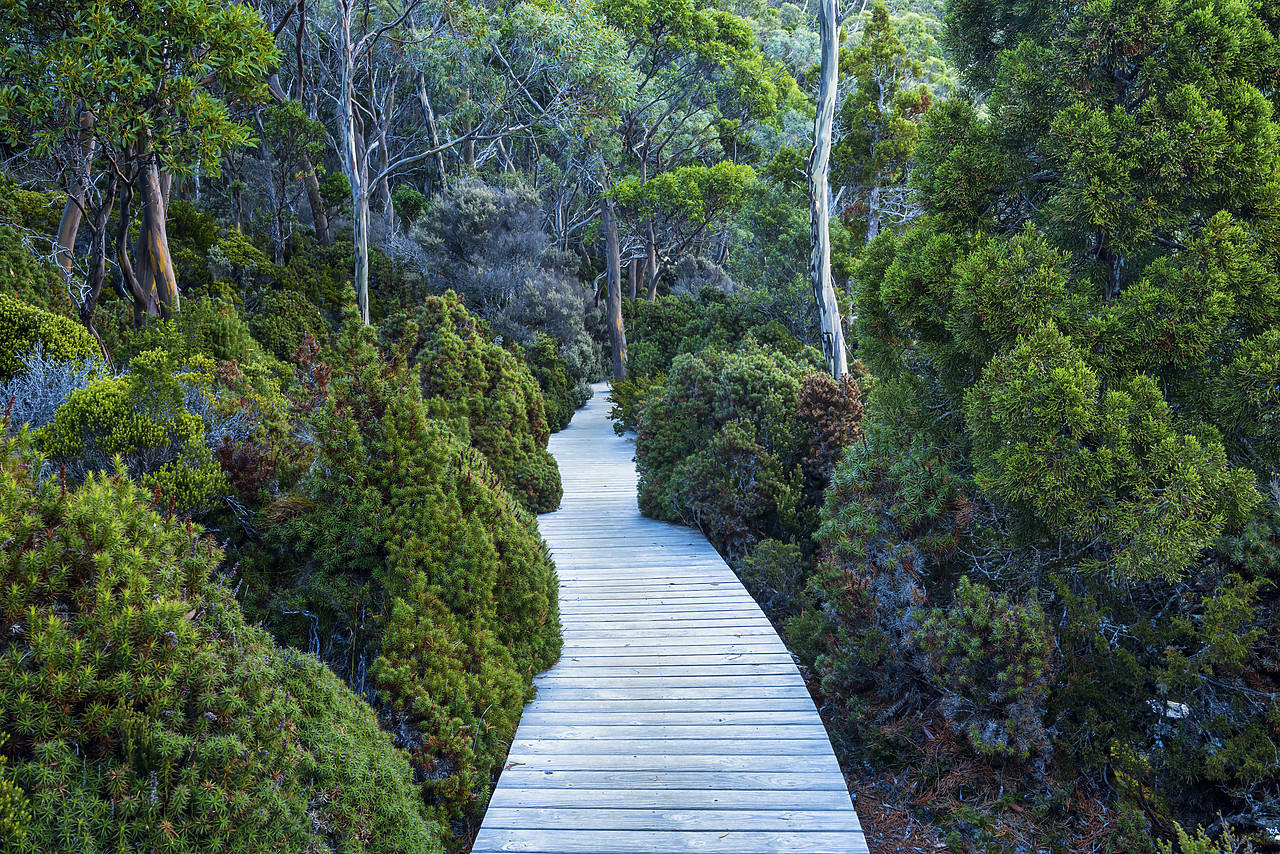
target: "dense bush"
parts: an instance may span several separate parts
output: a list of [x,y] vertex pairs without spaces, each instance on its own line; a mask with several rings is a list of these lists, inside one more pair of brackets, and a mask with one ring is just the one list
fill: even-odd
[[[334,357],[343,369],[335,372],[314,425],[316,460],[297,490],[268,507],[265,545],[248,565],[253,600],[272,629],[295,645],[318,654],[378,708],[385,728],[410,752],[431,813],[440,818],[474,817],[486,800],[489,780],[499,767],[525,701],[531,696],[531,676],[557,659],[560,646],[554,569],[531,516],[512,499],[483,457],[450,431],[448,421],[432,418],[433,404],[420,394],[416,368],[404,360],[417,339],[408,336],[390,362],[379,355],[371,331],[350,323],[335,345]],[[466,318],[457,303],[440,300],[434,308],[457,320]],[[465,352],[443,350],[462,364]]]
[[486,321],[505,346],[516,344],[531,347],[538,332],[552,337],[577,395],[589,395],[589,384],[606,378],[604,353],[598,336],[599,310],[590,304],[590,292],[575,279],[576,259],[557,252],[541,226],[540,198],[533,190],[493,187],[475,179],[453,182],[410,231],[417,255],[413,262],[429,278],[436,293],[446,288],[456,291],[473,313]]
[[1035,760],[1038,771],[1043,774],[1051,753],[1050,738],[1044,724],[1051,668],[1052,645],[1044,614],[1037,602],[1018,603],[963,575],[947,610],[933,609],[924,614],[915,636],[925,654],[933,681],[943,694],[942,712],[954,730],[964,735],[976,750],[990,756]]
[[28,246],[24,235],[3,221],[0,214],[0,277],[0,294],[12,297],[28,305],[65,317],[75,317],[75,307],[69,295],[63,273],[52,261],[39,257],[36,253],[44,248],[37,245]]
[[160,508],[189,511],[226,492],[228,485],[212,453],[210,437],[230,434],[236,439],[244,439],[250,426],[218,419],[211,409],[213,365],[207,360],[180,365],[164,350],[151,350],[134,357],[126,374],[97,380],[71,392],[55,413],[53,421],[37,432],[37,441],[51,463],[75,481],[94,471],[114,471],[114,458],[119,456],[127,471],[154,494]]
[[16,784],[26,804],[7,814],[23,826],[17,835],[7,826],[7,852],[131,850],[226,852],[339,850],[349,852],[430,852],[440,850],[420,810],[406,759],[377,728],[373,714],[315,659],[275,647],[264,632],[246,624],[231,592],[210,575],[222,554],[195,526],[148,510],[146,494],[123,478],[93,477],[71,490],[55,477],[37,478],[41,466],[18,439],[0,439],[0,535],[7,544],[0,557],[0,614],[7,628],[0,643],[0,729],[7,734],[1,780]]
[[403,348],[420,377],[422,392],[431,417],[449,420],[453,429],[486,457],[489,463],[515,497],[532,512],[547,512],[559,506],[562,490],[558,468],[546,449],[550,433],[540,388],[520,358],[489,339],[483,324],[470,314],[453,293],[428,298],[414,312],[393,316],[382,328],[384,336],[398,348]]
[[48,357],[65,360],[91,360],[99,357],[101,352],[93,338],[82,325],[71,319],[27,304],[9,295],[0,293],[0,382],[6,382],[22,369],[21,359],[37,344],[41,344],[42,352]]
[[269,353],[284,362],[292,361],[305,338],[309,335],[323,346],[328,339],[331,328],[319,310],[302,294],[291,291],[270,291],[262,296],[259,306],[249,318],[248,327],[254,339]]
[[[806,540],[816,524],[816,498],[825,486],[825,477],[815,468],[806,469],[806,461],[820,459],[809,441],[818,434],[799,415],[802,390],[815,368],[751,342],[734,352],[713,348],[677,357],[662,387],[650,392],[637,424],[636,455],[640,479],[639,507],[648,516],[697,525],[731,561],[743,556],[761,539]],[[839,401],[830,395],[832,407],[846,407],[840,418],[856,420],[860,397],[853,393]],[[827,408],[814,405],[812,411],[827,413]],[[831,380],[829,392],[838,388]]]
[[549,429],[556,433],[568,426],[575,410],[585,404],[591,395],[591,389],[582,381],[575,382],[569,375],[568,366],[557,351],[556,342],[549,336],[540,332],[535,334],[524,350],[524,359],[529,370],[541,389]]

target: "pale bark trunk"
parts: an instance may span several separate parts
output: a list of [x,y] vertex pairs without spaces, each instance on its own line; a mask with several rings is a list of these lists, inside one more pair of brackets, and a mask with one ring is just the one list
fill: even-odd
[[425,76],[419,73],[418,80],[419,98],[427,119],[428,129],[432,147],[436,150],[435,157],[441,185],[447,188],[447,181],[443,153],[440,144],[435,115],[425,84]]
[[820,27],[821,73],[815,122],[814,144],[808,164],[811,240],[809,274],[819,312],[823,352],[830,372],[837,380],[848,372],[842,325],[832,277],[829,220],[829,197],[828,176],[837,93],[839,19],[836,0],[819,0],[818,16]]
[[139,235],[137,258],[145,271],[145,284],[154,289],[159,301],[162,315],[167,319],[180,310],[180,298],[176,282],[176,276],[167,241],[167,178],[162,178],[156,158],[153,153],[144,164],[140,174],[144,207],[144,213]]
[[613,203],[607,196],[601,196],[601,209],[602,225],[605,236],[607,281],[606,300],[606,312],[611,346],[614,378],[625,378],[627,357],[625,332],[621,310],[622,297],[619,241]]
[[346,0],[334,0],[342,37],[341,52],[341,95],[338,100],[342,168],[350,186],[352,198],[354,257],[353,285],[361,321],[367,326],[370,322],[368,282],[369,264],[368,244],[369,216],[369,191],[367,169],[367,156],[354,107],[354,47],[350,30],[352,10]]
[[70,286],[74,254],[74,248],[86,201],[89,184],[90,165],[96,148],[96,140],[92,135],[93,115],[85,110],[80,116],[79,149],[79,160],[76,165],[75,175],[59,225],[55,249],[57,261],[62,268],[65,286]]
[[656,247],[656,239],[653,226],[650,223],[647,244],[647,256],[646,267],[649,278],[647,293],[647,300],[651,302],[656,301],[658,283],[661,271],[657,262]]
[[630,299],[635,300],[637,295],[637,285],[640,272],[640,266],[639,259],[633,257],[629,263],[629,272],[628,279],[629,295]]
[[874,180],[870,192],[868,208],[868,223],[865,243],[869,245],[878,235],[881,227],[881,189],[878,180]]

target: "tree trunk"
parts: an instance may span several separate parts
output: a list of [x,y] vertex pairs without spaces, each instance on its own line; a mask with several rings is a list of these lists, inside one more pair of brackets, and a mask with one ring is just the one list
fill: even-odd
[[658,283],[661,271],[657,262],[656,247],[656,239],[652,223],[650,223],[647,244],[647,254],[646,267],[649,278],[646,299],[651,302],[656,301]]
[[425,76],[419,73],[418,80],[419,99],[426,117],[431,144],[435,150],[435,156],[440,184],[444,187],[448,187],[443,154],[440,143],[435,114],[425,84]]
[[637,284],[640,272],[640,266],[639,259],[633,257],[629,262],[628,286],[630,299],[635,300],[637,295]]
[[180,298],[176,282],[176,276],[168,246],[166,222],[167,216],[167,183],[160,174],[157,158],[152,154],[144,164],[140,175],[144,207],[143,218],[139,233],[137,259],[142,268],[141,282],[149,290],[154,289],[159,301],[162,315],[167,319],[180,309]]
[[627,357],[625,332],[621,309],[622,300],[619,238],[612,200],[605,196],[601,197],[601,218],[605,237],[607,281],[606,314],[611,346],[614,378],[625,378]]
[[362,323],[367,326],[371,324],[369,297],[369,233],[370,215],[369,194],[366,192],[356,193],[353,187],[353,240],[355,247],[354,283],[357,305]]
[[871,185],[868,208],[868,222],[865,242],[868,246],[878,235],[881,225],[881,190],[878,178]]
[[832,142],[833,123],[837,96],[839,19],[836,0],[819,0],[818,13],[820,29],[821,68],[813,147],[808,164],[811,242],[809,274],[819,313],[824,355],[831,375],[838,379],[848,372],[842,324],[832,278],[829,221],[829,195],[828,176]]
[[325,247],[331,246],[333,242],[326,208],[323,198],[320,193],[318,178],[314,167],[309,157],[304,156],[303,160],[304,172],[304,181],[317,238],[321,245]]
[[345,0],[334,0],[340,28],[341,93],[338,99],[338,115],[342,168],[351,190],[353,223],[354,260],[353,283],[361,321],[366,325],[370,324],[368,281],[369,265],[369,187],[366,149],[355,111],[354,82],[354,46],[351,31],[352,6]]
[[90,179],[90,166],[96,147],[96,139],[92,136],[93,116],[89,111],[83,111],[79,119],[79,160],[76,165],[75,174],[59,225],[55,249],[57,261],[63,270],[64,284],[70,288],[75,243],[84,211]]
[[78,302],[78,311],[81,322],[97,342],[104,360],[114,374],[114,366],[109,352],[101,336],[94,323],[94,316],[105,279],[106,269],[106,246],[107,226],[111,213],[118,184],[118,178],[113,177],[93,217],[86,299]]

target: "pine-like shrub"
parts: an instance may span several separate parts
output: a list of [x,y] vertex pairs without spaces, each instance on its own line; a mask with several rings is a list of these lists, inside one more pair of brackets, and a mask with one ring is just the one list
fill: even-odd
[[309,852],[438,852],[432,830],[420,812],[407,761],[377,728],[374,715],[314,659],[275,647],[264,631],[247,625],[231,592],[211,577],[222,553],[192,525],[150,511],[146,494],[124,477],[91,476],[81,487],[69,489],[55,477],[38,478],[42,466],[21,436],[0,439],[0,614],[6,628],[0,643],[0,731],[8,734],[0,780],[13,782],[22,793],[18,808],[8,812],[24,825],[16,835],[8,828],[6,851]]
[[389,362],[378,353],[371,331],[352,323],[339,337],[334,356],[344,369],[335,373],[314,426],[316,461],[296,493],[277,501],[267,512],[266,544],[250,568],[253,595],[270,627],[296,645],[321,655],[359,692],[374,700],[387,730],[409,751],[433,815],[446,819],[475,815],[485,802],[491,777],[497,771],[531,688],[532,675],[557,659],[560,647],[555,571],[531,516],[510,496],[483,457],[433,415],[402,352]]
[[1037,602],[1017,603],[962,575],[950,608],[926,611],[915,634],[926,656],[934,685],[943,692],[942,712],[954,730],[983,755],[1029,760],[1042,774],[1053,750],[1043,721],[1049,689],[1052,644],[1043,611]]
[[810,368],[753,344],[737,352],[710,349],[677,357],[663,387],[652,394],[638,421],[636,445],[640,508],[647,516],[699,526],[717,548],[732,559],[744,555],[759,539],[803,537],[813,528],[812,511],[806,508],[802,460],[807,450],[806,429],[796,416],[802,380]]
[[271,291],[263,295],[259,308],[249,317],[248,328],[254,339],[271,354],[283,362],[292,361],[306,336],[311,335],[322,347],[328,339],[331,328],[318,309],[308,301],[304,295],[291,291]]
[[488,339],[484,325],[469,313],[455,294],[447,293],[442,297],[428,297],[415,312],[393,316],[383,327],[383,334],[398,347],[407,349],[410,364],[417,369],[430,417],[445,419],[486,458],[503,483],[524,506],[534,512],[549,512],[559,506],[562,490],[558,468],[546,448],[550,433],[540,388],[524,363],[515,355]]
[[6,382],[22,369],[21,358],[39,342],[45,355],[62,360],[91,360],[100,356],[100,350],[93,338],[83,326],[68,317],[57,315],[25,303],[7,294],[0,293],[0,382]]
[[535,334],[524,350],[525,363],[542,391],[547,421],[551,432],[558,432],[568,426],[575,410],[584,405],[591,395],[591,388],[582,381],[575,382],[569,375],[567,364],[557,351],[555,339],[540,332]]

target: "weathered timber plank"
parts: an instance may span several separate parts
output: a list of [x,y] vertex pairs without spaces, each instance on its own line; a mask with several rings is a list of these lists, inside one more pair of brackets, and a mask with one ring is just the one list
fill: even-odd
[[566,494],[560,510],[537,520],[557,564],[564,649],[560,663],[534,681],[539,694],[525,712],[472,852],[478,854],[508,851],[544,854],[656,854],[696,851],[708,854],[862,854],[866,845],[827,737],[792,658],[753,599],[698,531],[640,517],[636,503],[632,444],[613,436],[600,393],[552,442]]
[[790,831],[786,832],[745,831],[722,833],[714,831],[579,831],[549,832],[537,830],[496,829],[486,835],[483,829],[471,854],[497,854],[502,851],[521,854],[683,854],[688,851],[703,854],[864,854],[868,850],[860,830],[817,832]]

